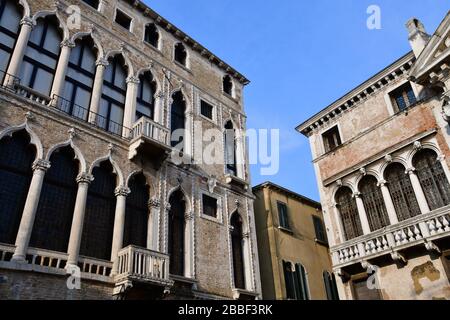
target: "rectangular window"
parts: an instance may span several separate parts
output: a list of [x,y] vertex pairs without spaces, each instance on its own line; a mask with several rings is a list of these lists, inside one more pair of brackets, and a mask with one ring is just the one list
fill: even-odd
[[413,90],[410,83],[408,82],[390,93],[390,96],[393,103],[397,109],[397,111],[403,111],[409,107],[417,102],[417,100]]
[[342,141],[339,132],[338,126],[336,126],[322,134],[323,141],[325,149],[325,152],[329,152],[335,149],[342,144]]
[[203,213],[204,215],[212,217],[217,218],[217,199],[213,197],[203,194],[202,200],[203,202]]
[[278,202],[277,205],[278,206],[279,220],[280,227],[287,229],[290,229],[288,217],[288,213],[286,204],[281,202]]
[[326,234],[324,227],[323,222],[321,218],[316,216],[313,216],[313,220],[315,231],[316,236],[316,240],[321,241],[319,242],[327,243],[327,239]]
[[206,102],[202,100],[201,101],[201,114],[206,117],[212,120],[213,118],[213,106]]
[[92,7],[96,9],[98,9],[99,4],[99,0],[81,0]]
[[116,14],[115,22],[125,28],[125,29],[130,30],[131,22],[132,19],[126,15],[126,14],[119,10],[118,11],[117,9]]

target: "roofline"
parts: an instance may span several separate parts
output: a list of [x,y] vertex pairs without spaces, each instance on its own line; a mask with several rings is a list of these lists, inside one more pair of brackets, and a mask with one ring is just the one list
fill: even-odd
[[359,95],[384,78],[387,71],[396,67],[400,67],[402,65],[415,58],[413,51],[409,51],[409,52],[402,56],[398,59],[353,89],[348,92],[344,95],[323,109],[319,112],[315,114],[295,128],[298,132],[308,136],[305,130],[315,123],[347,102],[355,98]]
[[135,8],[143,12],[144,16],[147,16],[153,19],[154,23],[157,24],[169,32],[182,41],[194,50],[198,51],[201,55],[209,59],[213,63],[230,75],[239,81],[242,85],[247,85],[251,82],[247,78],[224,61],[216,56],[210,51],[194,39],[185,33],[180,29],[171,23],[166,19],[160,15],[140,0],[124,0],[129,3]]
[[261,189],[266,187],[276,189],[292,196],[300,199],[303,201],[307,202],[315,207],[317,207],[320,209],[322,208],[321,203],[299,194],[286,188],[269,181],[267,181],[255,186],[252,188],[253,192],[254,192]]

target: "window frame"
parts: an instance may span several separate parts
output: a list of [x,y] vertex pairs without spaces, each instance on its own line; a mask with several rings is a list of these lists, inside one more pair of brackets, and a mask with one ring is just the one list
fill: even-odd
[[[395,91],[400,89],[400,88],[408,83],[410,84],[413,92],[416,98],[416,103],[419,102],[419,93],[418,89],[414,83],[406,79],[403,79],[405,80],[399,82],[386,93],[385,93],[384,97],[385,101],[388,111],[391,116],[405,111],[406,110],[401,111],[397,108],[396,103],[395,104],[391,95],[395,92]],[[407,110],[410,108],[408,107],[405,109]]]
[[[144,24],[142,42],[150,47],[157,50],[157,52],[161,53],[162,33],[160,29],[154,21],[150,21]],[[146,40],[146,33],[147,27],[150,25],[154,25],[158,34],[158,38],[157,41],[156,46],[147,41]]]
[[[326,230],[326,226],[325,228],[324,222],[322,218],[318,216],[313,214],[312,217],[315,233],[315,241],[321,244],[328,245],[328,240]],[[316,223],[320,223],[321,231],[323,235],[323,238],[320,238],[319,235],[320,232],[318,232]]]
[[[222,196],[218,194],[209,192],[208,190],[204,189],[200,189],[199,195],[200,205],[199,216],[204,219],[213,222],[223,225],[223,209],[222,211],[223,205]],[[216,199],[217,203],[216,217],[211,216],[204,214],[203,206],[204,207],[203,201],[203,197],[206,196]]]
[[[333,152],[340,148],[344,143],[344,141],[341,129],[339,123],[336,123],[336,124],[329,127],[320,132],[321,141],[322,141],[323,154],[325,154]],[[331,150],[328,146],[328,142],[326,142],[325,135],[332,131],[332,130],[336,130],[338,134],[338,137],[340,142],[337,146],[332,149]]]
[[[285,231],[292,232],[289,216],[289,211],[287,203],[277,200],[276,202],[277,206],[278,220],[278,228]],[[286,216],[285,217],[286,223],[284,226],[282,223],[281,215],[280,206],[284,206],[286,210],[285,211]]]
[[[187,71],[189,71],[190,73],[189,53],[187,49],[187,46],[181,41],[176,41],[173,45],[173,57],[172,59],[174,63]],[[185,59],[184,64],[176,59],[176,49],[178,45],[182,45],[184,49],[185,53]]]
[[97,7],[92,6],[91,4],[87,2],[89,0],[83,0],[80,2],[82,2],[86,5],[92,9],[94,9],[99,12],[100,10],[101,5],[102,1],[103,0],[98,0],[98,2]]
[[[131,33],[133,32],[134,26],[134,18],[128,13],[123,9],[119,7],[116,7],[114,13],[114,17],[113,21],[115,25],[119,26],[123,29]],[[129,24],[129,28],[124,27],[124,26],[116,21],[118,12],[130,20]]]
[[[209,100],[204,98],[205,97],[199,97],[198,102],[198,115],[202,118],[214,124],[216,124],[217,119],[216,112],[217,108],[216,105]],[[212,117],[213,118],[208,118],[207,116],[203,115],[202,110],[202,103],[205,103],[212,107],[211,113]]]
[[[232,77],[228,74],[224,74],[222,78],[222,86],[221,90],[224,95],[234,100],[235,98],[235,84]],[[230,93],[226,92],[225,89],[225,78],[227,78],[228,77],[230,79],[231,87]]]

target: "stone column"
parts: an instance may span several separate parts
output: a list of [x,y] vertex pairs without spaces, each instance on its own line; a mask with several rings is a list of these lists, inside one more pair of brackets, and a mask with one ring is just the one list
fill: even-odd
[[148,224],[147,235],[147,248],[151,250],[157,251],[158,249],[158,217],[160,208],[160,204],[159,200],[155,199],[150,199],[148,204],[149,210]]
[[[345,232],[341,217],[338,209],[338,205],[337,203],[333,203],[332,202],[331,207],[333,211],[333,215],[336,222],[336,226],[338,230],[340,237],[340,243],[342,243],[346,241]],[[332,227],[331,233],[334,234],[334,231]],[[336,242],[334,245],[340,244]],[[331,227],[333,226],[331,225],[330,225]]]
[[116,198],[116,205],[114,225],[113,237],[111,257],[111,261],[113,261],[113,267],[112,274],[117,274],[117,260],[118,252],[122,249],[123,245],[123,240],[125,223],[126,205],[126,198],[130,192],[129,188],[123,186],[116,188],[115,192]]
[[243,138],[242,130],[240,129],[236,129],[235,131],[236,135],[235,139],[236,143],[236,151],[235,149],[236,155],[236,160],[237,174],[238,178],[245,180],[245,169],[244,171],[245,166],[243,142],[244,136]]
[[422,214],[426,214],[426,213],[430,212],[430,210],[424,193],[419,180],[416,173],[415,174],[416,169],[414,168],[409,168],[406,170],[406,174],[408,174],[410,178],[413,189],[415,194]]
[[164,105],[164,98],[165,96],[163,91],[161,89],[155,96],[154,112],[153,117],[154,121],[164,126],[166,125],[163,123]]
[[395,208],[388,188],[387,185],[387,181],[383,180],[378,183],[378,185],[381,189],[381,190],[388,215],[390,223],[390,225],[393,225],[399,223]]
[[193,139],[192,135],[193,123],[193,115],[194,115],[192,110],[190,110],[186,112],[186,124],[185,129],[184,144],[184,148],[185,148],[184,152],[186,159],[191,159],[192,155],[193,155],[192,144]]
[[36,159],[33,164],[33,174],[24,208],[15,244],[16,248],[12,260],[19,262],[24,262],[26,256],[35,218],[35,214],[38,206],[43,183],[44,179],[45,173],[50,167],[50,162],[42,159]]
[[[15,77],[19,76],[20,69],[27,46],[32,31],[33,25],[32,19],[29,17],[23,17],[20,23],[21,27],[14,49],[14,50],[11,56],[9,66],[7,70],[7,73]],[[13,83],[14,78],[5,77],[4,81],[4,85],[10,86],[14,84]]]
[[100,58],[96,63],[96,72],[92,92],[90,107],[90,115],[89,120],[92,124],[96,122],[96,114],[98,113],[101,96],[102,95],[103,79],[105,70],[109,63],[107,59]]
[[78,188],[76,199],[73,218],[70,235],[68,249],[68,258],[67,265],[77,265],[82,236],[86,204],[88,193],[89,184],[94,180],[94,177],[89,174],[83,173],[77,176]]
[[245,279],[244,279],[246,290],[251,291],[252,291],[253,287],[252,282],[251,263],[250,246],[250,236],[249,232],[247,232],[243,234],[242,242],[243,250],[243,263],[244,273]]
[[193,278],[193,264],[192,266],[194,250],[193,249],[193,234],[194,216],[194,212],[188,212],[185,216],[185,234],[184,232],[185,237],[184,246],[185,244],[184,253],[184,263],[185,277],[189,278]]
[[52,100],[52,105],[57,107],[58,97],[62,97],[64,88],[66,74],[70,56],[72,48],[75,48],[75,43],[69,40],[64,40],[61,44],[61,50],[59,58],[51,91],[50,97]]
[[129,130],[130,130],[135,122],[136,114],[136,107],[137,91],[140,83],[139,78],[133,76],[126,78],[127,86],[125,104],[124,117],[123,126],[124,126],[122,135],[127,138],[130,134]]
[[371,233],[370,226],[368,220],[367,215],[362,198],[361,197],[361,193],[357,192],[359,193],[354,193],[354,195],[356,202],[359,216],[362,228],[364,235],[370,234]]

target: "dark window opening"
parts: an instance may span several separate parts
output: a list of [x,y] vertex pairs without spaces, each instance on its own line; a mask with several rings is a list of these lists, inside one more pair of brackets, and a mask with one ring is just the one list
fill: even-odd
[[283,261],[283,268],[285,281],[286,295],[287,300],[309,300],[309,293],[307,280],[306,275],[306,271],[302,264],[297,264],[293,265],[292,263]]
[[169,216],[169,228],[168,232],[169,236],[168,252],[170,257],[170,274],[175,275],[184,276],[184,250],[185,240],[184,236],[185,232],[185,214],[186,206],[183,193],[179,190],[176,190],[171,196],[169,200],[170,207]]
[[185,131],[184,133],[185,125],[185,112],[186,106],[183,95],[180,90],[172,95],[173,101],[171,108],[171,146],[174,147],[178,146],[180,144],[184,143],[184,139]]
[[6,72],[9,62],[11,56],[14,49],[15,43],[18,36],[20,27],[20,22],[22,17],[21,8],[12,1],[4,0],[0,0],[0,71],[4,71],[0,74],[0,83],[2,83],[4,79],[5,74],[3,72]]
[[329,300],[339,300],[339,296],[335,277],[333,273],[330,274],[330,273],[326,271],[324,272],[323,273],[323,277],[327,298]]
[[187,53],[185,48],[183,44],[181,43],[177,43],[175,46],[174,58],[175,60],[176,61],[184,66],[186,66]]
[[235,135],[235,131],[233,125],[231,121],[228,121],[225,126],[225,154],[226,172],[234,176],[237,176],[236,146]]
[[242,219],[239,213],[235,212],[232,216],[230,221],[232,228],[231,234],[232,246],[233,267],[234,275],[234,284],[235,288],[241,289],[245,289],[245,277],[243,255],[243,226]]
[[154,96],[156,91],[156,84],[154,80],[153,81],[153,76],[150,72],[146,72],[138,78],[140,80],[137,94],[136,115],[136,121],[142,117],[146,117],[150,119],[154,119],[154,108],[155,100]]
[[123,27],[128,30],[130,30],[131,23],[132,19],[120,10],[116,10],[116,13],[115,22]]
[[225,75],[223,79],[223,92],[231,96],[232,96],[233,90],[233,85],[231,77],[229,75]]
[[217,199],[213,197],[203,194],[202,198],[203,208],[203,214],[212,217],[217,218]]
[[98,9],[99,5],[99,0],[81,0],[92,7],[96,9]]
[[279,217],[279,223],[280,227],[284,228],[289,230],[290,228],[288,214],[288,210],[286,204],[281,202],[277,202],[278,213]]
[[208,103],[203,100],[201,100],[201,114],[206,117],[212,120],[213,118],[213,107],[212,105]]
[[376,178],[369,175],[360,180],[359,187],[367,216],[370,228],[372,232],[380,229],[389,225],[390,223],[388,216],[387,211],[382,193],[380,187],[378,187],[378,182]]
[[158,48],[159,34],[156,25],[152,23],[153,24],[147,24],[145,28],[144,41],[152,45],[153,47]]
[[317,240],[323,243],[327,243],[327,238],[323,222],[321,218],[313,215],[313,222],[315,230],[316,237],[316,241]]
[[335,149],[342,144],[341,138],[339,132],[338,126],[336,126],[322,134],[323,142],[324,142],[325,152],[329,152]]
[[336,194],[336,198],[335,200],[339,211],[343,226],[344,230],[345,239],[348,240],[361,236],[363,233],[361,223],[359,217],[356,201],[354,197],[351,189],[347,187],[341,187]]
[[396,89],[390,93],[390,96],[396,107],[398,111],[402,111],[406,109],[417,102],[417,100],[410,83],[409,82]]

